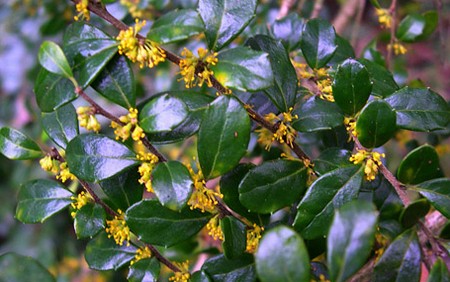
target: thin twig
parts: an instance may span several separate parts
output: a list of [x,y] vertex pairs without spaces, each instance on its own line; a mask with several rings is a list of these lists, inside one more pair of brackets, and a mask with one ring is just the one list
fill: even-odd
[[182,271],[169,260],[164,257],[153,245],[147,244],[146,245],[150,250],[152,254],[152,256],[165,265],[174,272],[180,272]]
[[380,171],[383,175],[394,188],[396,192],[400,198],[404,206],[408,206],[410,204],[410,200],[406,192],[405,186],[399,182],[393,174],[388,170],[384,164],[383,163],[380,167]]

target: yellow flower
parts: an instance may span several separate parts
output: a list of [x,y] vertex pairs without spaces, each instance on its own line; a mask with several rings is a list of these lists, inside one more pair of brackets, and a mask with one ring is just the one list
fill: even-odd
[[273,142],[273,133],[269,130],[267,128],[261,127],[263,128],[256,129],[255,132],[258,133],[258,137],[257,142],[264,146],[265,150],[270,151],[271,146]]
[[356,122],[355,118],[351,117],[345,117],[344,120],[344,124],[349,135],[349,141],[355,137],[357,136],[356,127]]
[[148,246],[144,246],[146,247],[142,247],[138,249],[137,250],[134,258],[130,263],[130,265],[132,265],[140,260],[147,258],[150,258],[152,254]]
[[105,230],[108,234],[108,238],[114,237],[112,238],[115,240],[116,244],[122,246],[125,240],[126,242],[127,240],[127,246],[129,246],[130,236],[130,231],[124,219],[124,216],[121,210],[119,208],[118,213],[120,215],[116,215],[113,220],[108,220],[106,221],[107,227]]
[[67,166],[67,162],[64,162],[60,164],[60,170],[59,175],[56,176],[57,179],[62,180],[60,181],[64,183],[68,180],[74,180],[77,178],[71,173],[70,173],[69,169]]
[[375,11],[378,17],[378,20],[381,26],[382,27],[387,29],[391,27],[392,17],[392,16],[388,10],[386,9],[375,9]]
[[293,60],[291,60],[292,63],[296,71],[298,79],[309,79],[314,77],[316,75],[312,72],[311,72],[306,64],[297,62]]
[[[182,80],[184,80],[186,88],[191,88],[197,85],[201,87],[205,82],[208,87],[213,87],[211,77],[215,74],[208,68],[212,65],[216,65],[218,61],[216,57],[218,53],[209,53],[207,49],[201,48],[197,49],[198,57],[196,57],[188,48],[184,48],[181,54],[184,58],[180,60],[179,65],[180,69],[180,73],[183,77]],[[195,77],[197,73],[198,78]]]
[[133,18],[149,18],[151,15],[144,10],[139,8],[140,0],[120,0],[120,4],[126,7]]
[[173,276],[169,278],[169,281],[180,282],[188,282],[190,278],[189,267],[189,261],[185,261],[187,262],[178,263],[178,262],[173,263],[181,270],[179,272],[175,272]]
[[[272,134],[271,141],[277,141],[281,144],[285,143],[291,147],[292,147],[294,142],[297,135],[296,131],[289,123],[293,121],[294,119],[298,119],[298,115],[292,115],[292,107],[286,112],[282,113],[283,119],[281,119],[276,115],[274,113],[270,113],[265,116],[265,119],[270,122],[277,121],[276,125],[277,127],[276,132]],[[261,144],[265,145],[265,149],[270,149],[270,145],[268,145],[268,132],[264,130],[257,130],[260,134],[258,140]]]
[[71,214],[72,217],[74,218],[76,214],[76,211],[79,210],[88,203],[92,201],[92,198],[87,194],[83,191],[82,192],[75,197],[76,196],[72,196],[71,198],[74,202],[71,203],[72,208],[75,210]]
[[153,169],[158,162],[159,160],[157,156],[151,153],[138,152],[137,159],[143,161],[143,163],[139,166],[138,171],[142,177],[138,180],[140,184],[144,184],[148,192],[154,192],[151,181],[151,174]]
[[319,80],[316,82],[317,86],[320,91],[320,93],[319,97],[324,100],[330,101],[331,102],[335,102],[332,89],[332,82],[330,78],[325,78],[321,80]]
[[117,140],[122,139],[122,142],[126,141],[130,136],[134,141],[141,142],[141,139],[145,138],[145,134],[142,128],[138,124],[138,109],[130,108],[128,114],[123,116],[119,117],[119,119],[124,125],[118,123],[114,121],[111,122],[111,127],[116,130],[113,130]]
[[93,107],[87,106],[89,107],[78,107],[76,111],[77,113],[79,124],[82,127],[86,128],[87,130],[91,130],[96,132],[100,131],[101,127],[101,126],[96,117],[95,116],[95,110]]
[[58,162],[54,159],[47,155],[39,161],[41,168],[46,171],[56,174],[60,171],[59,170]]
[[385,157],[384,153],[381,154],[377,152],[369,152],[365,150],[358,150],[356,153],[351,156],[349,160],[355,164],[358,164],[363,162],[364,161],[366,162],[364,168],[364,172],[368,181],[373,181],[378,173],[379,168],[382,164],[381,159]]
[[79,1],[76,5],[76,10],[78,13],[75,17],[74,15],[74,20],[77,21],[84,18],[85,19],[88,21],[90,20],[90,13],[88,9],[89,0],[79,0]]
[[393,49],[395,55],[402,55],[407,53],[407,51],[406,47],[402,44],[398,42],[396,42],[391,45],[392,44],[388,44],[387,48],[390,50],[391,49]]
[[214,240],[219,240],[223,241],[224,240],[223,233],[220,226],[219,216],[218,214],[211,218],[211,220],[207,223],[206,227],[208,231],[208,235],[212,236]]
[[247,236],[246,245],[246,252],[250,253],[254,253],[256,250],[258,246],[260,240],[262,236],[261,234],[265,227],[261,227],[255,224],[253,224],[253,226],[247,229],[246,238]]

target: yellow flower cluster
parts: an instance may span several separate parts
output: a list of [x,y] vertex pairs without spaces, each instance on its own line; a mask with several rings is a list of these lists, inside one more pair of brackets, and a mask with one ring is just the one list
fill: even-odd
[[297,62],[293,60],[291,60],[292,63],[296,71],[298,79],[307,79],[314,78],[314,73],[310,72],[308,67],[307,64]]
[[130,231],[128,227],[124,218],[123,212],[119,209],[118,212],[119,215],[117,215],[111,220],[107,220],[106,223],[108,227],[104,230],[108,233],[108,238],[114,237],[112,238],[115,240],[116,244],[122,246],[125,240],[126,242],[127,240],[127,246],[129,246],[130,235]]
[[332,81],[328,73],[326,68],[319,68],[321,69],[314,70],[315,76],[317,80],[316,79],[316,84],[320,92],[320,93],[319,97],[324,100],[330,101],[331,102],[335,102],[332,89]]
[[141,22],[136,18],[136,23],[134,27],[130,27],[126,30],[122,30],[119,34],[116,39],[120,42],[118,48],[119,54],[123,54],[129,58],[133,62],[137,62],[140,64],[140,68],[147,66],[151,68],[165,61],[166,55],[165,51],[156,43],[147,39],[140,39],[136,37],[138,33],[146,23],[145,20]]
[[124,125],[118,123],[114,121],[111,122],[111,127],[114,129],[115,139],[118,140],[122,139],[122,142],[126,141],[130,136],[134,141],[141,142],[141,139],[145,137],[145,134],[142,128],[138,124],[138,109],[130,108],[128,114],[123,116],[119,117],[119,119]]
[[79,0],[77,4],[76,5],[76,10],[78,13],[74,18],[75,21],[79,21],[81,19],[86,19],[88,22],[90,19],[90,13],[88,9],[89,0]]
[[189,267],[189,261],[185,261],[187,262],[178,263],[178,262],[173,263],[181,270],[179,272],[175,272],[173,276],[169,278],[169,281],[180,282],[188,282],[190,278]]
[[357,136],[356,127],[356,120],[352,117],[345,117],[344,120],[344,124],[349,135],[349,141],[355,137]]
[[137,159],[143,162],[140,166],[139,165],[138,171],[142,177],[138,180],[140,184],[144,184],[148,192],[149,192],[153,193],[154,191],[152,187],[151,176],[152,171],[159,160],[157,156],[151,153],[138,152]]
[[407,50],[405,46],[402,44],[398,42],[396,42],[391,45],[392,44],[388,44],[387,48],[390,50],[391,49],[393,50],[395,55],[401,55],[406,54]]
[[144,246],[146,247],[142,247],[138,249],[137,250],[134,258],[130,263],[130,265],[132,265],[140,260],[147,258],[150,258],[152,254],[148,246]]
[[70,171],[67,165],[67,162],[62,162],[59,167],[60,169],[59,174],[55,177],[59,180],[64,183],[65,182],[68,180],[75,180],[76,178]]
[[378,20],[381,26],[382,27],[387,29],[391,27],[392,20],[392,16],[389,11],[390,10],[384,9],[375,9],[376,15],[378,16]]
[[92,107],[89,106],[85,107],[78,107],[76,111],[77,113],[79,124],[80,126],[93,131],[98,132],[101,130],[101,126],[97,119],[95,115],[95,109]]
[[208,231],[208,235],[212,236],[214,240],[219,240],[223,241],[224,239],[223,233],[220,226],[219,215],[217,214],[207,223],[206,227]]
[[270,150],[270,147],[273,141],[277,141],[281,144],[285,143],[291,147],[292,147],[294,142],[297,135],[296,131],[290,124],[294,119],[298,119],[298,115],[292,115],[293,108],[291,107],[288,112],[282,113],[282,118],[279,118],[276,114],[272,113],[265,115],[265,119],[271,123],[276,122],[277,129],[275,133],[270,132],[267,128],[262,128],[255,131],[259,133],[258,140],[260,144],[264,145],[266,150]]
[[71,203],[71,205],[74,210],[75,211],[71,212],[71,216],[74,218],[76,215],[76,211],[80,210],[80,209],[88,203],[92,201],[92,198],[87,194],[83,191],[82,192],[75,197],[76,196],[72,196],[71,198],[74,202]]
[[261,234],[265,227],[261,227],[254,223],[252,227],[247,229],[246,236],[247,237],[246,244],[246,252],[250,253],[254,253],[256,250],[258,246],[260,240],[262,236]]
[[375,262],[376,262],[380,259],[383,254],[388,243],[388,240],[379,232],[378,231],[375,235],[376,245],[379,246],[375,251]]
[[187,167],[191,175],[194,185],[194,189],[190,198],[187,203],[190,207],[191,210],[195,209],[199,209],[203,212],[207,211],[208,212],[213,213],[216,211],[216,207],[218,203],[216,197],[223,198],[222,194],[213,190],[207,188],[202,172],[199,169],[198,174],[194,172],[191,165],[187,163]]
[[52,157],[48,155],[44,157],[39,161],[39,162],[42,169],[48,172],[50,172],[56,175],[59,171],[58,161],[52,158]]
[[356,153],[351,156],[349,160],[355,164],[357,164],[361,163],[365,160],[364,174],[365,172],[366,178],[369,182],[370,181],[374,180],[378,172],[379,168],[382,164],[381,159],[385,157],[384,153],[381,154],[377,152],[369,152],[365,150],[358,150]]
[[218,61],[216,57],[218,53],[209,53],[208,49],[200,48],[197,50],[198,56],[197,58],[188,48],[184,48],[181,54],[184,58],[180,60],[179,65],[180,69],[181,69],[180,73],[183,77],[182,80],[184,80],[186,88],[191,88],[197,85],[201,87],[205,82],[208,87],[213,87],[212,83],[211,78],[214,74],[214,72],[208,68],[212,65],[216,65]]

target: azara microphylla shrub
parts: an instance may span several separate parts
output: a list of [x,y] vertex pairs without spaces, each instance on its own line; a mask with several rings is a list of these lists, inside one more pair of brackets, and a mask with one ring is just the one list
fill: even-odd
[[[411,131],[438,134],[444,138],[450,133],[450,107],[444,98],[430,88],[400,85],[391,71],[392,61],[414,47],[413,43],[426,40],[436,29],[438,19],[435,11],[398,17],[396,0],[386,9],[374,0],[370,10],[389,37],[384,56],[375,42],[369,44],[360,57],[356,55],[351,44],[324,18],[286,14],[268,27],[265,23],[255,24],[265,4],[252,0],[199,0],[195,9],[158,9],[155,1],[120,1],[128,10],[124,22],[107,10],[111,1],[73,0],[76,11],[75,21],[65,29],[62,44],[46,40],[39,49],[38,58],[41,67],[34,86],[36,101],[42,113],[41,124],[47,138],[35,140],[10,127],[0,128],[0,152],[9,159],[37,161],[48,176],[23,183],[17,198],[16,219],[24,223],[41,223],[60,211],[68,214],[78,238],[87,240],[85,259],[90,268],[101,271],[114,270],[130,281],[306,281],[418,281],[427,277],[431,281],[448,281],[449,256],[450,178],[443,172],[436,147],[423,142],[401,157],[397,169],[387,168],[392,156],[385,148],[387,143]],[[0,256],[0,265],[20,265],[41,282],[57,280],[34,260],[9,253]],[[168,90],[160,93],[142,93],[139,77],[160,77],[163,69]],[[0,277],[6,281],[21,274],[5,271]]]

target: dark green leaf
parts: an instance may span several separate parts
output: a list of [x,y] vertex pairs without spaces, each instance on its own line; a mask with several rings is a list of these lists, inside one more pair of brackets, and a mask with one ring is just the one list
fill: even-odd
[[352,116],[359,112],[365,105],[372,91],[372,84],[367,69],[357,61],[353,59],[348,59],[338,66],[334,79],[332,87],[333,89],[333,94],[336,104],[342,109],[345,114]]
[[415,187],[410,188],[420,193],[424,197],[428,199],[433,206],[435,208],[448,218],[450,218],[450,180],[446,178],[442,178],[438,179],[435,179],[420,183]]
[[290,60],[288,53],[282,44],[269,36],[262,35],[258,35],[249,39],[246,44],[255,50],[260,50],[269,54],[269,58],[275,80],[275,84],[264,91],[278,109],[283,112],[288,112],[290,107],[295,106],[298,84],[296,72]]
[[213,102],[205,113],[200,128],[198,135],[198,143],[197,147],[199,160],[201,168],[206,179],[214,178],[223,174],[235,167],[246,152],[250,136],[250,119],[244,107],[234,98],[227,96],[221,96]]
[[55,110],[65,104],[68,103],[77,98],[74,86],[71,81],[61,76],[51,73],[44,69],[41,69],[39,73],[35,82],[34,91],[36,95],[36,100],[39,107],[43,112],[51,112]]
[[125,108],[128,109],[135,106],[136,95],[135,84],[135,80],[131,66],[124,56],[116,55],[103,69],[92,83],[91,86],[99,93],[108,100]]
[[433,11],[428,11],[421,15],[425,18],[426,25],[425,23],[425,28],[421,36],[419,36],[418,40],[423,40],[425,39],[432,34],[438,25],[438,14],[436,11],[432,10]]
[[9,282],[39,281],[40,282],[52,282],[56,281],[49,271],[36,260],[30,257],[23,256],[15,253],[5,253],[0,256],[0,281]]
[[85,238],[91,238],[105,228],[106,213],[103,207],[98,204],[89,203],[80,208],[76,213],[74,220],[74,226],[76,235],[78,239]]
[[221,84],[227,87],[243,91],[258,91],[269,87],[273,85],[273,75],[269,59],[267,53],[256,51],[246,47],[238,47],[233,49],[229,49],[219,53],[218,58],[219,62],[216,66],[212,66],[211,69]]
[[379,0],[370,0],[370,2],[375,8],[380,9],[381,9],[381,7],[378,1]]
[[42,222],[56,213],[64,209],[72,203],[71,197],[73,194],[57,182],[53,180],[41,179],[30,181],[22,185],[18,197],[18,205],[16,211],[16,218],[23,223],[35,223]]
[[222,245],[224,254],[228,259],[232,259],[237,258],[244,254],[244,252],[246,249],[246,225],[240,221],[236,217],[228,216],[223,218],[220,222],[220,227],[223,233],[224,239]]
[[386,68],[374,62],[361,58],[361,59],[357,60],[362,64],[363,64],[366,69],[370,75],[370,79],[373,85],[372,90],[372,95],[382,97],[386,97],[390,95],[399,89],[399,88],[392,75]]
[[439,163],[439,157],[435,149],[431,146],[427,145],[423,145],[415,149],[408,154],[402,161],[398,169],[397,176],[399,181],[405,184],[416,184],[442,176],[442,172]]
[[417,14],[409,14],[400,22],[396,32],[396,36],[400,41],[412,43],[410,42],[416,42],[424,33],[426,24],[426,20],[424,16]]
[[337,48],[331,59],[328,63],[328,65],[335,66],[336,66],[342,62],[349,58],[354,58],[355,54],[352,46],[349,41],[342,37],[336,34],[336,38],[335,42],[337,46]]
[[344,149],[336,148],[328,148],[320,154],[320,155],[314,162],[314,170],[321,175],[344,166],[349,166],[353,165],[349,162],[349,159],[352,155],[350,151]]
[[374,205],[370,203],[361,201],[355,201],[346,204],[336,211],[330,230],[327,237],[327,260],[330,273],[330,277],[332,281],[346,281],[362,267],[370,254],[374,242],[378,213]]
[[445,240],[449,240],[450,238],[450,223],[448,220],[444,225],[440,232],[439,233],[439,238],[441,238]]
[[66,78],[72,78],[73,76],[72,71],[62,50],[56,43],[49,41],[45,41],[41,44],[38,55],[39,63],[47,70],[52,73],[60,75]]
[[197,11],[189,9],[182,9],[180,10],[175,10],[163,15],[154,22],[147,36],[151,40],[163,44],[171,43],[186,39],[192,36],[200,34],[204,31],[204,25]]
[[180,212],[176,212],[164,207],[157,200],[144,200],[134,205],[127,210],[126,215],[126,220],[130,230],[145,242],[152,244],[166,246],[168,247],[185,240],[197,233],[210,219],[210,214],[197,211],[186,208]]
[[0,151],[6,158],[17,160],[34,159],[42,156],[41,150],[37,144],[31,139],[20,132],[14,129],[8,127],[0,128]]
[[343,124],[344,117],[342,112],[340,108],[334,103],[327,101],[315,96],[316,97],[312,97],[302,104],[298,109],[294,110],[293,114],[298,115],[298,119],[296,119],[292,122],[292,126],[297,130],[301,132],[311,132],[331,129],[338,126]]
[[257,0],[244,0],[240,1],[226,0],[200,0],[198,4],[198,11],[205,25],[205,33],[208,44],[210,50],[220,50],[231,42],[249,23],[255,15]]
[[399,90],[392,95],[385,99],[395,110],[397,115],[397,126],[400,128],[417,131],[431,131],[446,128],[450,122],[450,108],[444,99],[438,94],[429,89],[417,89],[405,87]]
[[381,146],[392,138],[396,130],[396,114],[389,104],[383,100],[374,100],[365,106],[358,117],[356,124],[356,131],[358,139],[363,146],[367,148],[372,148]]
[[190,279],[190,282],[212,282],[208,275],[203,271],[197,271],[193,273]]
[[292,51],[298,48],[300,44],[300,41],[303,30],[305,24],[303,19],[299,17],[298,13],[290,13],[282,19],[276,20],[272,26],[272,31],[274,36],[277,40],[281,40],[283,44],[288,51]]
[[201,269],[210,277],[212,281],[217,282],[256,282],[256,273],[253,259],[253,255],[246,254],[242,257],[231,260],[228,260],[223,254],[209,258],[204,264]]
[[311,68],[316,69],[324,67],[333,56],[337,48],[335,31],[332,25],[327,21],[320,19],[311,19],[306,24],[302,36],[300,44],[301,49],[306,61]]
[[363,169],[358,166],[350,166],[336,169],[319,177],[309,188],[298,206],[297,214],[293,226],[297,231],[301,231],[301,235],[306,239],[312,239],[326,235],[329,226],[330,226],[335,209],[352,200],[357,198],[362,184],[363,176]]
[[430,203],[426,200],[428,199],[420,199],[410,203],[402,212],[399,219],[400,222],[404,228],[410,228],[417,224],[421,219],[427,215],[430,209]]
[[438,258],[432,268],[429,276],[427,282],[449,282],[450,280],[450,274],[448,269],[442,258]]
[[192,192],[192,187],[193,183],[188,169],[182,164],[176,161],[169,161],[167,162],[159,163],[154,169],[152,173],[152,186],[160,203],[170,209],[177,211],[181,210],[186,204]]
[[289,205],[300,199],[306,188],[307,174],[307,170],[303,163],[298,161],[284,160],[275,160],[277,161],[265,162],[261,165],[251,169],[243,179],[239,185],[240,201],[249,211],[261,213],[271,213]]
[[[374,39],[367,44],[362,53],[362,58],[364,59],[359,59],[358,61],[365,65],[370,74],[371,74],[373,83],[376,78],[372,74],[370,66],[366,65],[365,61],[366,61],[370,64],[369,65],[375,64],[375,66],[380,66],[384,68],[386,67],[386,64],[385,59],[381,52],[377,49],[377,41],[378,40]],[[392,80],[393,82],[393,78],[391,74],[385,69],[380,68],[383,72],[388,74]],[[374,83],[372,91],[374,93],[375,91],[376,86]],[[376,95],[377,94],[372,94],[372,95]],[[389,93],[390,94],[393,92]]]
[[85,257],[86,261],[91,269],[100,270],[116,270],[129,262],[134,258],[137,248],[133,246],[126,246],[126,242],[124,245],[120,246],[116,244],[113,238],[108,238],[108,235],[103,231],[87,244],[85,253]]
[[48,136],[59,146],[64,149],[65,149],[69,141],[79,134],[78,120],[76,110],[72,104],[67,104],[50,113],[42,113],[42,125]]
[[285,226],[278,226],[265,233],[259,244],[258,250],[255,255],[256,270],[261,281],[266,282],[305,281],[309,281],[310,275],[310,270],[308,252],[302,239],[296,232]]
[[72,173],[78,177],[89,182],[96,182],[111,177],[125,169],[138,163],[135,157],[135,153],[130,150],[124,145],[108,137],[96,134],[84,134],[78,136],[71,140],[67,146],[66,153],[66,160],[71,173]]
[[380,281],[404,281],[417,282],[420,280],[421,264],[421,251],[416,233],[414,229],[409,229],[396,238],[388,247],[383,254],[383,255],[376,264],[374,271],[373,281],[377,282]]
[[160,270],[160,265],[159,261],[155,258],[147,258],[138,261],[131,266],[127,277],[128,281],[133,282],[154,282],[158,281]]

